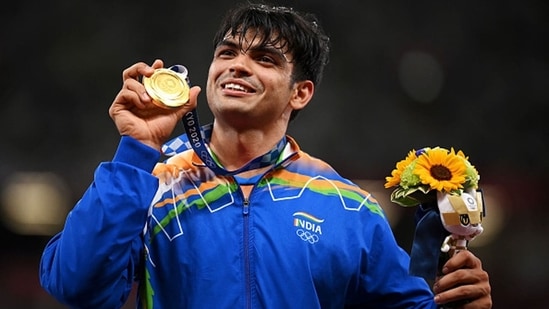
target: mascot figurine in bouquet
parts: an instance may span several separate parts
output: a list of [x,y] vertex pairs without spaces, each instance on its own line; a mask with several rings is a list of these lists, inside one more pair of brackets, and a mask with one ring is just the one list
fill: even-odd
[[397,163],[390,176],[386,178],[385,188],[396,187],[391,194],[391,201],[405,207],[419,206],[416,218],[416,229],[411,252],[410,273],[428,279],[433,279],[442,261],[450,257],[458,251],[467,249],[467,243],[483,232],[481,223],[485,214],[482,193],[478,188],[479,174],[462,151],[455,152],[453,148],[449,150],[441,147],[435,147],[409,151],[405,159]]

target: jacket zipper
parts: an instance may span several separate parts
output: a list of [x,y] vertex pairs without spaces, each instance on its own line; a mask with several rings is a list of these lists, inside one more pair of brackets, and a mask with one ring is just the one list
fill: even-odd
[[245,198],[243,202],[243,225],[244,223],[243,232],[244,259],[245,285],[245,294],[246,304],[245,308],[252,308],[251,303],[251,270],[249,248],[249,199]]

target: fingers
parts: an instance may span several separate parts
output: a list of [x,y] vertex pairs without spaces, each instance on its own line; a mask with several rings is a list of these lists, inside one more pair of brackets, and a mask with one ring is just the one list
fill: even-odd
[[[491,293],[489,290],[487,291],[476,286],[465,286],[457,288],[453,293],[443,293],[435,295],[435,302],[439,305],[447,305],[443,308],[477,309],[488,309],[492,308],[492,302]],[[468,295],[465,297],[462,295]]]
[[444,276],[438,278],[433,287],[433,291],[436,295],[434,300],[439,304],[444,304],[450,302],[461,301],[466,300],[457,308],[491,308],[491,290],[488,273],[482,269],[481,260],[468,251],[461,251],[448,260],[443,269]]
[[[119,96],[115,99],[115,103],[126,105],[133,105],[141,109],[150,103],[151,99],[146,92],[141,80],[142,76],[150,77],[156,69],[163,67],[163,60],[156,59],[151,66],[150,66],[143,62],[139,62],[124,70],[122,74],[123,82],[123,86]],[[129,94],[128,92],[134,92],[136,95]],[[128,101],[123,100],[128,98]]]
[[123,85],[122,89],[114,100],[113,105],[117,105],[118,104],[128,109],[135,107],[139,109],[143,109],[151,104],[151,99],[140,80],[144,76],[150,77],[156,69],[163,67],[163,61],[158,59],[153,62],[152,67],[143,62],[139,62],[125,69],[122,74],[123,80]]
[[480,259],[472,254],[469,250],[463,250],[458,252],[449,259],[445,264],[442,269],[442,273],[445,274],[452,272],[458,269],[465,268],[471,269],[478,268],[482,268],[482,263]]
[[153,62],[152,67],[155,69],[163,68],[164,66],[163,61],[159,59],[157,59]]
[[133,79],[128,79],[130,80],[125,81],[122,91],[123,93],[127,92],[131,93],[122,98],[132,98],[129,102],[136,106],[137,108],[142,109],[151,104],[152,98],[148,94],[143,84],[138,81]]
[[139,62],[129,67],[123,71],[122,76],[124,82],[129,79],[133,79],[139,81],[143,75],[149,77],[154,73],[154,70],[158,69],[163,67],[163,61],[159,59],[156,59],[151,66],[143,62]]

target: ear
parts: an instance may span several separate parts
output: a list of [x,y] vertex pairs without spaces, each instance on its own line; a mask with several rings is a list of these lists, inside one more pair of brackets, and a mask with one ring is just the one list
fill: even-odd
[[294,92],[289,102],[291,106],[294,110],[299,110],[304,108],[309,102],[312,98],[314,93],[314,83],[308,79],[303,81],[297,82],[294,85]]

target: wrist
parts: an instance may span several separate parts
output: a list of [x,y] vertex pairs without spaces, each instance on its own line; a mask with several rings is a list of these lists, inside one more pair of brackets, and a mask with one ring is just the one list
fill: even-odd
[[160,151],[155,148],[132,137],[123,135],[120,141],[116,152],[112,161],[124,163],[148,171],[152,171],[154,167],[159,160],[161,155]]

